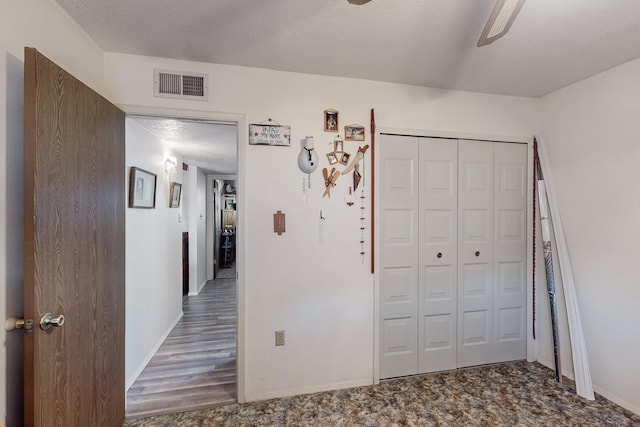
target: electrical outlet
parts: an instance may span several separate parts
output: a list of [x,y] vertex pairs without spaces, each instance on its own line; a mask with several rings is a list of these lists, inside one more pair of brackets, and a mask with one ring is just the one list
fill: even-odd
[[275,331],[275,346],[284,346],[285,344],[285,331],[283,330],[279,330],[281,331]]

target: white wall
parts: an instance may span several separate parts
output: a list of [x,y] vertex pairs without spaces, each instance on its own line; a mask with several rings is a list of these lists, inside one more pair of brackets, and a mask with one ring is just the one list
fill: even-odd
[[178,156],[178,164],[181,164],[181,158],[132,119],[126,118],[126,162],[127,184],[130,166],[135,166],[157,174],[156,203],[155,209],[142,209],[126,208],[126,332],[125,385],[129,388],[182,315],[182,258],[181,225],[178,220],[181,208],[169,208],[170,181],[181,182],[182,174],[179,169],[170,174],[165,171],[164,162],[168,156]]
[[[640,60],[636,60],[546,96],[542,100],[542,127],[550,156],[550,162],[556,182],[555,187],[572,263],[593,382],[595,390],[635,412],[640,414],[640,341],[636,327],[640,322],[640,277],[638,265],[640,234],[640,136]],[[541,356],[550,359],[551,348],[541,349]],[[541,324],[540,329],[547,329],[549,324]]]
[[[4,320],[8,316],[23,316],[22,282],[23,278],[23,201],[22,197],[23,175],[23,52],[25,46],[36,48],[52,60],[98,91],[103,89],[103,52],[52,0],[35,0],[26,2],[16,1],[0,1],[0,219],[0,310],[0,319]],[[6,332],[0,327],[0,422],[10,426],[22,425],[22,336],[20,331]]]
[[[360,211],[346,206],[343,200],[349,180],[342,177],[330,198],[323,198],[322,167],[327,165],[324,157],[335,134],[322,132],[323,109],[332,108],[339,110],[340,129],[346,124],[366,124],[368,133],[370,108],[375,107],[377,126],[495,135],[529,136],[539,129],[539,101],[530,99],[445,91],[402,85],[161,59],[107,53],[104,58],[106,82],[118,103],[246,114],[248,123],[259,123],[269,118],[291,126],[292,147],[247,146],[244,162],[244,188],[245,206],[238,205],[246,237],[246,271],[239,271],[246,290],[244,312],[246,324],[245,351],[246,396],[248,400],[369,383],[373,382],[373,281],[368,260],[369,247],[364,262],[360,254]],[[209,73],[209,102],[152,98],[153,67]],[[312,189],[308,198],[302,191],[302,175],[296,163],[302,137],[313,134],[322,161],[321,166],[312,176]],[[273,215],[278,209],[286,214],[286,233],[281,236],[273,233]],[[274,347],[274,330],[286,330],[286,346]],[[321,209],[325,217],[323,243],[319,235],[319,215]],[[345,147],[354,154],[357,149],[356,143],[348,142]],[[368,183],[370,167],[368,154],[364,174]]]

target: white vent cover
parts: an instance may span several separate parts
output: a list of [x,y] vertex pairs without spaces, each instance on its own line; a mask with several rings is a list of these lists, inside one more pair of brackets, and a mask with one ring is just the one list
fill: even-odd
[[154,96],[159,97],[163,97],[183,99],[202,100],[204,101],[208,100],[208,75],[199,73],[171,71],[154,69]]

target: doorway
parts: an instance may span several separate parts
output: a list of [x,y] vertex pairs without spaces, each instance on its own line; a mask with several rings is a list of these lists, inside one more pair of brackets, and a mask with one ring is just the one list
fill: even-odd
[[[211,174],[235,175],[239,168],[240,148],[237,131],[240,120],[214,120],[210,117],[177,118],[172,114],[161,114],[137,111],[127,117],[127,169],[133,166],[140,167],[156,175],[156,209],[127,209],[127,327],[126,370],[127,389],[131,390],[135,380],[152,364],[156,353],[162,350],[162,357],[178,360],[195,349],[163,348],[175,330],[192,321],[203,298],[228,319],[230,310],[238,312],[236,275],[222,283],[215,283],[207,272],[208,256],[214,252],[205,230],[210,218],[215,214],[208,203],[207,182]],[[232,381],[234,392],[221,398],[222,402],[229,403],[229,396],[236,400],[235,387],[240,373],[236,371],[237,321],[233,316],[233,325],[226,325],[225,334],[233,336],[232,350],[224,363],[200,360],[197,367],[191,366],[190,376],[198,382],[198,374],[206,374],[209,370],[224,369],[225,385]],[[182,405],[172,408],[173,412],[196,408],[198,398],[182,399]],[[171,191],[175,183],[181,184],[181,193],[177,207],[170,203]],[[144,318],[159,319],[150,331],[148,321],[144,327]],[[169,381],[160,385],[164,394],[171,393]],[[200,402],[199,407],[214,406],[216,402]],[[168,169],[169,159],[173,159],[174,169]],[[237,396],[242,399],[240,385]],[[209,322],[220,323],[215,318]],[[150,264],[146,258],[154,258]],[[225,288],[226,294],[218,291]],[[132,109],[125,108],[130,114]]]

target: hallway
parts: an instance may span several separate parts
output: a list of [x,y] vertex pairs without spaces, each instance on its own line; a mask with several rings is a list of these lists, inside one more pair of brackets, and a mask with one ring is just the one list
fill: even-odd
[[219,270],[218,278],[207,283],[198,296],[190,296],[185,299],[183,305],[184,314],[136,381],[128,391],[126,417],[130,418],[179,412],[234,403],[236,399],[236,282],[235,266]]

